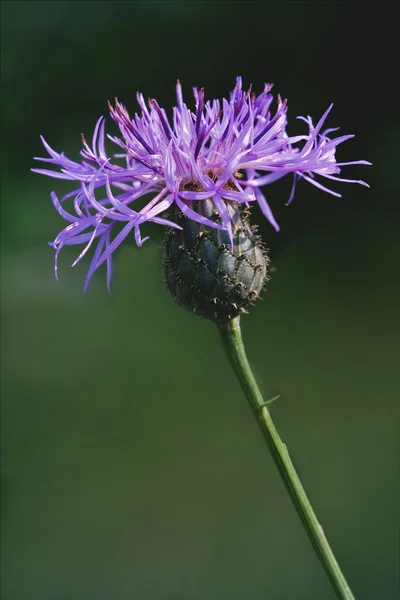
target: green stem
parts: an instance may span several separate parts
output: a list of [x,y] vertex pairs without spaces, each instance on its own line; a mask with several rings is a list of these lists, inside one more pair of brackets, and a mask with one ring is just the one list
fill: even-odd
[[354,597],[336,560],[295,469],[290,457],[286,446],[282,441],[274,424],[267,406],[260,392],[247,359],[242,339],[240,325],[240,318],[238,317],[226,324],[220,324],[219,327],[225,349],[231,364],[240,382],[261,430],[272,452],[274,460],[321,563],[329,578],[338,598],[342,600],[354,600]]

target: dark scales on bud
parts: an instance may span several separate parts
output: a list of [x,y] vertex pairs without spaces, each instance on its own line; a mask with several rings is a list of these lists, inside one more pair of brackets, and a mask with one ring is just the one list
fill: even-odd
[[[199,224],[177,211],[169,217],[182,227],[182,231],[170,228],[166,243],[165,267],[166,281],[168,287],[178,303],[199,315],[220,323],[226,323],[241,313],[259,296],[267,280],[267,268],[269,260],[260,238],[256,233],[256,228],[250,225],[248,219],[248,211],[239,209],[235,203],[229,203],[228,207],[232,215],[233,227],[233,248],[226,230],[215,229]],[[220,218],[214,207],[213,201],[192,202],[191,207],[211,220],[221,224]]]

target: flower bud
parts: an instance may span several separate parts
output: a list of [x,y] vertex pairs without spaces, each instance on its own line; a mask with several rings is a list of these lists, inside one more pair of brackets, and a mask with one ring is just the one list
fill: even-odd
[[[215,229],[201,224],[185,216],[176,210],[173,219],[183,230],[169,229],[166,243],[165,268],[167,286],[178,303],[199,315],[220,323],[225,323],[245,311],[250,303],[258,298],[267,280],[267,268],[269,260],[254,226],[250,226],[247,209],[241,210],[234,202],[227,204],[232,220],[233,245],[226,229]],[[208,219],[221,225],[222,221],[211,200],[192,202],[191,207]]]

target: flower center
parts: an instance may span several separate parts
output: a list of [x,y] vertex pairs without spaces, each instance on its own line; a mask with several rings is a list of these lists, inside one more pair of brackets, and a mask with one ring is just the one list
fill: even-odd
[[[198,182],[193,180],[189,180],[183,183],[182,183],[180,187],[181,191],[204,191],[203,186]],[[229,179],[226,183],[222,188],[223,189],[236,191],[237,187],[232,179]],[[216,182],[220,174],[217,174],[210,168],[206,175],[214,182]],[[233,175],[234,179],[239,179],[243,178],[243,173],[240,171],[236,171]]]

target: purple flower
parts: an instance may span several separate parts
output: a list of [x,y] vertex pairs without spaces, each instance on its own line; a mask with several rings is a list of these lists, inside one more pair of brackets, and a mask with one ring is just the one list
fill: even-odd
[[[107,136],[120,150],[110,158],[105,151],[105,122],[103,116],[96,122],[91,148],[83,136],[82,162],[77,163],[56,152],[41,138],[50,158],[34,158],[56,166],[59,170],[33,169],[37,173],[77,182],[73,190],[60,199],[52,191],[51,198],[57,211],[69,223],[54,240],[56,278],[58,256],[64,245],[85,245],[73,265],[77,264],[95,242],[95,249],[85,281],[85,291],[95,270],[105,262],[107,266],[107,283],[110,288],[113,251],[132,233],[139,247],[149,238],[141,238],[140,225],[147,221],[181,229],[176,223],[168,218],[170,208],[174,206],[189,218],[209,227],[226,229],[232,240],[232,214],[228,204],[241,205],[257,201],[264,215],[278,232],[279,228],[261,188],[291,173],[293,177],[293,185],[288,204],[292,200],[297,179],[301,178],[335,196],[341,196],[322,185],[314,176],[368,186],[364,181],[338,178],[342,166],[353,164],[371,164],[363,160],[337,164],[335,157],[336,146],[354,136],[346,135],[332,139],[328,136],[335,129],[322,129],[332,104],[314,127],[311,117],[301,118],[307,124],[308,132],[291,138],[286,132],[288,104],[279,97],[274,115],[272,109],[271,85],[267,84],[259,96],[242,90],[242,82],[239,76],[229,99],[204,101],[204,90],[193,89],[197,109],[193,113],[183,101],[180,82],[176,85],[177,106],[173,108],[172,124],[155,99],[147,107],[141,94],[136,94],[141,113],[130,117],[125,107],[116,100],[115,107],[109,105],[110,115],[120,129],[120,137]],[[221,218],[222,225],[208,219],[192,208],[194,202],[211,199]],[[134,210],[134,201],[150,194],[151,200],[140,210]],[[66,211],[65,205],[69,199],[74,213]]]

